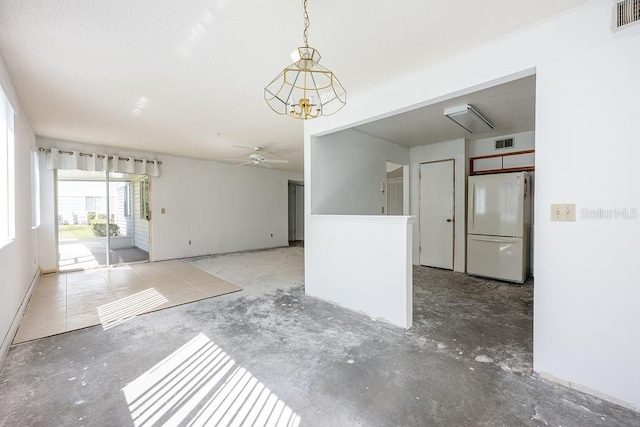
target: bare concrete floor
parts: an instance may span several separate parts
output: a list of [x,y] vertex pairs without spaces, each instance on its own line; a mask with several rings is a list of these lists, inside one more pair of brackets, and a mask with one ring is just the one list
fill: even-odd
[[250,425],[371,426],[488,425],[511,426],[625,426],[640,425],[640,414],[531,376],[531,285],[514,286],[423,267],[415,267],[415,326],[408,332],[305,296],[303,288],[303,248],[280,249],[200,258],[189,262],[245,289],[240,292],[143,315],[109,330],[91,328],[35,341],[12,348],[0,378],[0,425],[182,425],[192,421],[196,425]]

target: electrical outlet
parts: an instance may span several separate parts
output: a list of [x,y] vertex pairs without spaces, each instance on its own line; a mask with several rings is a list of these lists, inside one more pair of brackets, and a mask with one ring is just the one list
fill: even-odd
[[166,211],[165,208],[161,208],[161,214],[165,214]]
[[575,222],[576,220],[576,215],[575,204],[551,204],[551,221],[561,221],[568,222],[566,221]]

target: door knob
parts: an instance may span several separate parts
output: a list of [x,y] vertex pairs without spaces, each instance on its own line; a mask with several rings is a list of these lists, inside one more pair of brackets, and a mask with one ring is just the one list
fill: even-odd
[[452,222],[452,219],[448,219],[445,221],[449,222]]

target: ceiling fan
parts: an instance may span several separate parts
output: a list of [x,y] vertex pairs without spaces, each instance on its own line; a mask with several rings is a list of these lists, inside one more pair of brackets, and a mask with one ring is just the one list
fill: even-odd
[[273,164],[277,163],[282,164],[287,164],[290,162],[288,160],[280,159],[267,159],[262,153],[267,153],[263,148],[258,146],[251,147],[237,146],[233,147],[251,150],[254,152],[250,154],[248,159],[224,159],[227,161],[242,162],[234,166],[240,166],[247,165],[259,167],[271,168],[270,163]]

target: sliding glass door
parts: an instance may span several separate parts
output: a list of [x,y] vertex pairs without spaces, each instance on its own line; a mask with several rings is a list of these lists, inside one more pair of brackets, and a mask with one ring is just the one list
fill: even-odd
[[135,262],[148,261],[149,240],[147,211],[142,209],[141,192],[148,180],[148,176],[114,172],[109,172],[109,191],[111,195],[109,202],[110,221],[109,246],[109,265],[114,265]]
[[144,216],[140,211],[143,207],[140,191],[148,188],[148,176],[134,174],[57,170],[57,206],[59,269],[64,271],[93,268],[148,260],[149,241],[148,224],[145,211]]
[[107,191],[104,172],[67,171],[59,170],[57,182],[57,213],[59,270],[64,271],[93,268],[107,264],[106,255],[106,236],[104,232],[107,215]]

